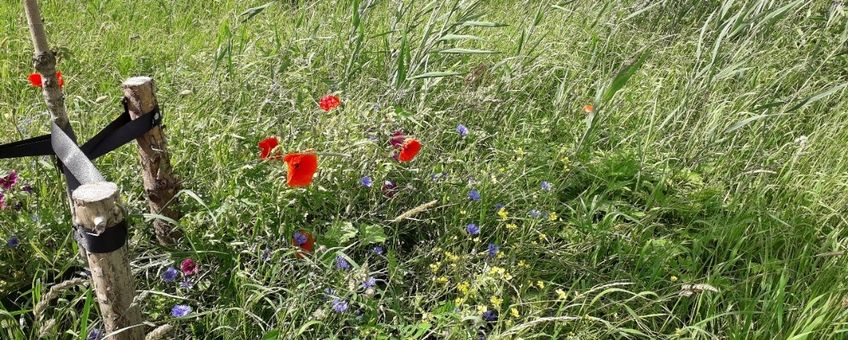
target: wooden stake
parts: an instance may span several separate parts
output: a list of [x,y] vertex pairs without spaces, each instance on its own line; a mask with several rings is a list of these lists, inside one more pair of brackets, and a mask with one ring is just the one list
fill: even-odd
[[[109,338],[115,340],[122,339],[144,339],[144,327],[141,321],[141,316],[137,306],[133,305],[133,301],[135,294],[134,282],[129,262],[127,245],[109,253],[94,253],[90,251],[87,255],[93,284],[107,333],[118,332]],[[124,217],[119,204],[119,195],[117,186],[111,182],[97,182],[82,185],[74,191],[72,197],[76,212],[74,224],[90,233],[98,234],[122,222]]]
[[[179,183],[172,171],[165,135],[160,126],[156,126],[145,134],[137,139],[142,164],[143,176],[143,182],[151,213],[165,216],[174,220],[178,220],[180,216],[176,194],[179,189]],[[158,104],[155,95],[155,85],[152,78],[146,77],[133,77],[126,80],[122,85],[123,91],[127,101],[130,116],[133,120],[153,110]],[[183,235],[164,220],[156,219],[153,224],[156,237],[160,245],[172,245]]]

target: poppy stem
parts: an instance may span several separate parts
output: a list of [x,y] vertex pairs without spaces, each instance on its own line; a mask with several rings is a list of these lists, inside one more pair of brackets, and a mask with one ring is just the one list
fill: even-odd
[[335,157],[351,158],[352,156],[349,154],[338,153],[328,152],[317,152],[316,155],[324,157],[324,156]]

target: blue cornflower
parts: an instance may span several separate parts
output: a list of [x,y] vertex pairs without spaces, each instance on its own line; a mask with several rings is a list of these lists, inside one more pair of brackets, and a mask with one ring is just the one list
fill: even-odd
[[372,252],[377,255],[382,255],[386,252],[385,251],[384,247],[377,245],[372,248]]
[[186,277],[180,282],[180,287],[184,289],[190,289],[194,287],[194,283],[190,278]]
[[369,176],[365,176],[360,179],[360,184],[365,187],[370,188],[373,186],[373,181],[371,177]]
[[172,308],[171,313],[172,316],[181,318],[186,316],[191,313],[192,309],[190,306],[177,304]]
[[12,236],[8,239],[7,244],[7,246],[10,248],[16,248],[20,243],[20,241],[18,237],[16,236]]
[[86,340],[102,340],[103,338],[103,333],[101,329],[97,328],[93,328],[91,329],[90,329],[87,335]]
[[459,124],[456,129],[459,135],[463,138],[467,136],[469,132],[468,128],[462,124]]
[[552,185],[550,182],[546,181],[542,181],[541,184],[541,189],[546,191],[550,191],[552,189]]
[[499,246],[497,244],[493,243],[489,243],[488,246],[488,253],[489,257],[495,257],[497,254],[499,250]]
[[373,277],[368,277],[362,284],[363,288],[367,289],[369,288],[373,288],[376,284],[376,279]]
[[495,210],[496,212],[502,210],[500,209],[505,208],[505,205],[501,203],[497,203],[496,205],[495,203]]
[[482,318],[486,321],[491,322],[497,321],[498,317],[498,312],[494,310],[487,310],[482,314]]
[[539,210],[534,209],[529,212],[530,217],[535,218],[540,218],[542,214]]
[[327,297],[335,297],[336,295],[336,290],[332,288],[328,287],[329,288],[325,288],[324,292]]
[[473,236],[479,235],[480,231],[480,227],[475,224],[472,223],[467,225],[466,229],[469,234]]
[[302,246],[308,242],[308,236],[303,233],[299,231],[298,231],[294,233],[293,238],[297,247],[299,247]]
[[163,281],[167,282],[171,282],[175,281],[177,277],[178,277],[180,272],[175,268],[171,266],[169,266],[161,275]]
[[335,312],[339,313],[343,313],[347,311],[349,307],[349,305],[347,301],[338,298],[334,298],[332,302],[332,307]]
[[468,194],[468,196],[469,200],[474,201],[479,201],[481,198],[479,191],[476,189],[472,189]]
[[350,265],[348,261],[343,257],[339,255],[339,256],[336,257],[336,267],[337,269],[346,270],[350,269]]

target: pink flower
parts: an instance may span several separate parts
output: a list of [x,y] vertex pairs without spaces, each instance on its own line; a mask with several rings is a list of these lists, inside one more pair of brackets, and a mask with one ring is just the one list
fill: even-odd
[[194,260],[190,258],[185,258],[181,263],[180,267],[183,274],[187,276],[193,275],[197,273],[198,271],[198,265]]

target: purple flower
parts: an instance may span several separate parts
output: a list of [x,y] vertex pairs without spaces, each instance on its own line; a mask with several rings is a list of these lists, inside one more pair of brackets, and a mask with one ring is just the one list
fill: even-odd
[[18,176],[15,170],[10,171],[5,177],[1,178],[0,179],[0,188],[1,188],[5,191],[7,191],[11,189],[18,181]]
[[406,137],[403,131],[401,130],[397,130],[399,131],[394,132],[391,137],[389,142],[392,147],[395,148],[401,148],[403,144],[406,139]]
[[549,191],[552,189],[552,185],[550,182],[546,181],[542,181],[541,184],[541,189],[545,191]]
[[190,278],[186,277],[184,277],[182,281],[180,283],[180,287],[187,290],[192,288],[194,287],[194,283]]
[[366,289],[375,287],[376,283],[376,279],[373,277],[369,277],[362,283],[362,287]]
[[185,258],[181,263],[181,271],[182,271],[184,275],[189,276],[195,274],[199,271],[198,266],[198,264],[194,260],[190,258]]
[[86,338],[86,340],[99,340],[103,339],[103,333],[101,329],[97,328],[93,328],[91,329],[90,329]]
[[431,175],[431,180],[433,181],[437,181],[445,177],[446,175],[443,173],[438,173]]
[[190,306],[177,304],[172,308],[171,313],[172,316],[180,318],[184,317],[191,313],[192,309]]
[[20,243],[20,241],[18,237],[13,235],[7,241],[7,246],[10,248],[16,248]]
[[33,192],[33,190],[30,184],[25,184],[21,187],[21,191],[22,191],[28,194],[32,194]]
[[498,317],[498,312],[494,310],[487,310],[482,314],[482,318],[486,321],[491,322],[497,321]]
[[469,132],[468,128],[462,124],[459,124],[456,129],[459,135],[463,138],[467,136]]
[[540,218],[542,214],[539,210],[534,209],[529,212],[529,216],[533,218]]
[[501,203],[497,203],[496,205],[495,203],[495,210],[496,212],[502,210],[500,209],[505,208],[505,205]]
[[491,257],[495,257],[497,254],[499,250],[499,246],[494,243],[489,243],[488,246],[488,256]]
[[469,200],[474,201],[479,201],[481,198],[479,191],[476,189],[472,189],[468,194],[468,196]]
[[370,188],[373,186],[373,182],[372,178],[368,176],[365,176],[360,179],[360,184],[365,187]]
[[4,209],[6,204],[5,197],[3,193],[4,192],[0,192],[0,209]]
[[372,252],[377,255],[382,255],[386,252],[385,251],[384,247],[377,245],[372,248]]
[[390,198],[394,197],[397,192],[397,186],[394,182],[387,180],[385,180],[381,188],[382,193],[385,197]]
[[469,234],[473,236],[479,235],[480,231],[480,227],[475,224],[472,223],[467,225],[466,229]]
[[308,236],[299,231],[298,231],[294,233],[293,238],[295,242],[296,246],[300,247],[307,243],[308,241]]
[[349,307],[349,305],[347,301],[338,298],[334,298],[332,302],[332,307],[335,312],[339,313],[343,313],[347,311]]
[[342,270],[346,270],[350,269],[350,265],[348,261],[343,257],[339,255],[336,258],[336,268]]
[[167,282],[171,282],[175,281],[179,274],[179,271],[175,268],[171,266],[169,266],[161,275],[163,281]]

